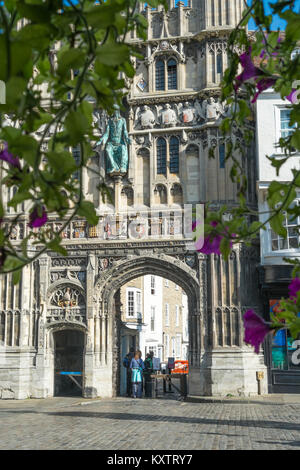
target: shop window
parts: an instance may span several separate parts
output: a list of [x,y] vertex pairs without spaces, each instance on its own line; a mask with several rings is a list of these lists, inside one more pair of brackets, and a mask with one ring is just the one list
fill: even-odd
[[[293,354],[298,349],[294,343],[295,340],[292,337],[289,330],[285,329],[282,329],[277,331],[275,335],[272,337],[271,358],[271,365],[272,369],[288,370],[293,369],[299,369],[300,365],[295,362]],[[279,307],[279,300],[273,299],[269,301],[270,309],[270,313],[277,315],[276,314],[277,310]],[[300,318],[300,313],[298,315]]]

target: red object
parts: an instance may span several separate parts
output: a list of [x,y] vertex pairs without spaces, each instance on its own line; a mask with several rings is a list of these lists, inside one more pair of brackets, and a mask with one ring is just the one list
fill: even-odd
[[175,363],[175,367],[171,372],[171,373],[175,373],[188,374],[189,372],[189,365],[188,360],[176,360]]

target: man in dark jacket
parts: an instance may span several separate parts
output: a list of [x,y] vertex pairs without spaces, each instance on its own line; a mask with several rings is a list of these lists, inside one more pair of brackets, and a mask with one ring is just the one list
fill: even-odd
[[125,366],[126,368],[126,377],[127,383],[126,381],[127,389],[127,396],[130,397],[131,397],[132,392],[131,387],[132,389],[131,382],[131,372],[130,365],[131,361],[134,356],[134,349],[135,348],[131,347],[129,352],[125,357],[123,361],[124,368]]
[[145,367],[144,371],[145,383],[145,396],[147,397],[151,397],[152,395],[152,390],[151,377],[150,377],[153,372],[153,352],[151,352],[146,355],[146,358],[144,362]]

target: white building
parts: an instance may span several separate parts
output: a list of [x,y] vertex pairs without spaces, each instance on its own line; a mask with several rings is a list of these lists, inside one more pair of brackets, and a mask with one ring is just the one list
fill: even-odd
[[[293,132],[290,122],[291,103],[287,100],[282,100],[279,94],[270,88],[259,96],[256,106],[257,118],[256,122],[257,142],[257,157],[258,179],[257,183],[258,201],[258,207],[261,221],[266,221],[270,215],[267,199],[267,191],[272,180],[285,183],[293,180],[293,169],[300,170],[299,153],[295,152],[281,168],[278,176],[269,158],[279,159],[285,156],[282,148],[278,146],[279,139],[287,136]],[[294,218],[286,213],[284,223],[287,230],[287,238],[282,238],[271,229],[270,224],[266,224],[266,230],[260,230],[261,254],[260,279],[265,318],[269,320],[270,312],[275,312],[280,298],[288,296],[288,288],[292,275],[292,266],[285,261],[286,257],[300,258],[299,239],[299,217]],[[284,392],[288,391],[299,392],[300,388],[300,367],[292,364],[291,357],[293,351],[291,336],[283,330],[274,338],[269,338],[265,347],[265,353],[269,377],[269,392]],[[292,204],[299,204],[300,198],[300,193],[297,192]]]

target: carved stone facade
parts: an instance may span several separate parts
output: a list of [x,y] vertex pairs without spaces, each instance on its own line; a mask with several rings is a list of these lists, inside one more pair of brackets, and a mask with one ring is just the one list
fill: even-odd
[[[24,269],[18,304],[12,304],[11,281],[2,279],[0,321],[0,398],[48,397],[54,395],[55,333],[61,330],[77,330],[84,336],[83,371],[83,395],[87,397],[108,397],[117,395],[120,373],[120,334],[121,328],[119,288],[136,277],[152,274],[172,280],[184,290],[188,297],[189,319],[189,393],[204,395],[253,395],[257,393],[256,371],[264,371],[263,357],[254,354],[252,349],[243,344],[242,313],[250,307],[260,311],[256,266],[259,253],[255,248],[235,246],[227,263],[220,257],[202,255],[194,251],[190,232],[186,231],[184,205],[210,201],[218,208],[222,204],[237,204],[236,185],[230,180],[230,162],[223,162],[223,142],[218,128],[222,119],[229,111],[220,100],[219,84],[227,63],[227,38],[233,26],[241,19],[243,0],[192,0],[190,6],[170,1],[169,12],[147,8],[141,11],[148,21],[148,40],[143,42],[135,38],[134,33],[128,39],[136,44],[145,59],[132,59],[137,73],[129,87],[126,104],[128,129],[132,143],[129,147],[129,172],[122,178],[105,178],[111,190],[112,202],[102,200],[97,189],[99,181],[93,172],[87,170],[83,176],[85,197],[94,203],[100,216],[98,227],[89,227],[85,221],[75,219],[63,234],[64,244],[69,252],[66,258],[53,253],[44,254],[38,261]],[[247,169],[249,181],[248,206],[256,208],[254,164]],[[103,135],[107,121],[106,114],[95,111],[94,124],[99,136]],[[91,167],[96,166],[105,177],[105,156],[103,150],[91,159]],[[26,216],[20,222],[20,230],[13,237],[26,237]],[[209,159],[209,150],[214,147],[216,159]],[[51,219],[49,223],[59,230],[60,222]],[[262,391],[267,391],[264,381]]]

